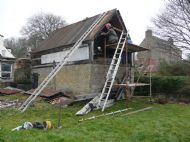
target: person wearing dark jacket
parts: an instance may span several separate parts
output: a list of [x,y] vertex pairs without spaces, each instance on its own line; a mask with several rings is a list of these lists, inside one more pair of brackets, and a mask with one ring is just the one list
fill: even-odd
[[118,42],[118,38],[117,34],[110,23],[107,23],[105,26],[107,30],[107,32],[102,32],[100,35],[106,36],[107,38],[108,43],[110,44],[117,43]]

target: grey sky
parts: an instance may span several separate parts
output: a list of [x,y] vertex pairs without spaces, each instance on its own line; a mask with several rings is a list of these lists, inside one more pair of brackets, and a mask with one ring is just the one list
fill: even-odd
[[35,0],[0,0],[1,5],[0,6],[0,16],[1,20],[0,25],[0,34],[4,35],[6,39],[7,38],[12,37],[16,37],[20,36],[20,30],[25,24],[28,18],[34,14],[41,12],[50,12],[60,16],[64,17],[68,23],[76,22],[83,19],[100,13],[109,10],[116,8],[120,11],[123,18],[126,26],[130,33],[132,39],[135,44],[140,44],[144,37],[144,33],[147,28],[151,25],[151,18],[155,16],[160,11],[164,4],[164,0],[92,0]]

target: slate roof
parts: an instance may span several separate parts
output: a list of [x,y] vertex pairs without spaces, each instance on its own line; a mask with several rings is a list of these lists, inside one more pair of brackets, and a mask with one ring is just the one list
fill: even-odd
[[[48,38],[41,43],[40,46],[32,51],[34,53],[50,49],[58,47],[62,47],[62,46],[74,44],[84,33],[98,17],[101,14],[88,18],[73,24],[69,25],[57,30],[51,34]],[[106,15],[97,26],[87,37],[85,41],[93,39],[95,34],[103,27],[105,23],[109,21],[114,14],[119,13],[119,11],[115,9],[111,10],[106,12],[108,13]],[[124,26],[124,23],[123,24]]]

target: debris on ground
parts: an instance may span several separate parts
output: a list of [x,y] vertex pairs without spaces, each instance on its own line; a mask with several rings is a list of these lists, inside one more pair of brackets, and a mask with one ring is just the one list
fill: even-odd
[[[44,98],[51,99],[61,96],[64,96],[64,94],[61,90],[57,90],[49,88],[47,88],[43,89],[43,90],[40,94],[39,96]],[[27,94],[31,95],[35,90],[36,89],[32,89],[24,93]]]
[[12,108],[16,108],[20,106],[21,106],[21,104],[23,103],[19,102],[18,98],[17,100],[10,101],[6,100],[0,100],[0,109],[5,108],[10,108],[11,107]]
[[49,102],[52,104],[55,105],[67,106],[73,102],[75,101],[66,97],[59,97],[57,98],[56,98]]
[[42,122],[35,122],[33,123],[29,122],[25,122],[21,125],[17,127],[12,129],[12,131],[26,130],[34,128],[38,129],[42,129],[45,130],[53,128],[51,121],[47,121],[49,120]]
[[26,129],[31,129],[33,126],[31,122],[24,122],[24,124],[13,129],[11,130],[13,131],[17,130],[18,131],[22,129],[28,130]]
[[[49,88],[45,88],[40,94],[39,96],[42,98],[43,98],[49,101],[51,104],[61,106],[59,105],[64,106],[66,106],[72,103],[73,101],[74,103],[74,100],[69,98],[69,97],[65,95],[66,94],[62,92],[64,91],[58,90],[57,90]],[[33,90],[30,90],[24,93],[29,94],[31,95],[34,91],[36,89],[31,89]]]
[[167,104],[168,102],[168,98],[167,100],[166,96],[162,95],[158,95],[154,100],[155,103],[162,104]]
[[8,87],[1,89],[0,90],[0,94],[9,95],[18,93],[23,92],[23,90],[16,88],[8,86]]

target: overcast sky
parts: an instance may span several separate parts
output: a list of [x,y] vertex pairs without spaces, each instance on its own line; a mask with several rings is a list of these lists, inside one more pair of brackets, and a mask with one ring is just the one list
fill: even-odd
[[90,17],[103,12],[116,8],[119,10],[127,28],[129,31],[132,39],[135,44],[140,44],[144,37],[144,33],[151,24],[151,18],[160,12],[164,4],[164,0],[0,0],[0,19],[1,17],[0,24],[0,34],[4,35],[4,38],[15,37],[20,36],[20,30],[25,24],[28,18],[34,14],[41,12],[50,12],[56,15],[63,16],[69,24],[75,22],[79,21],[87,17]]

